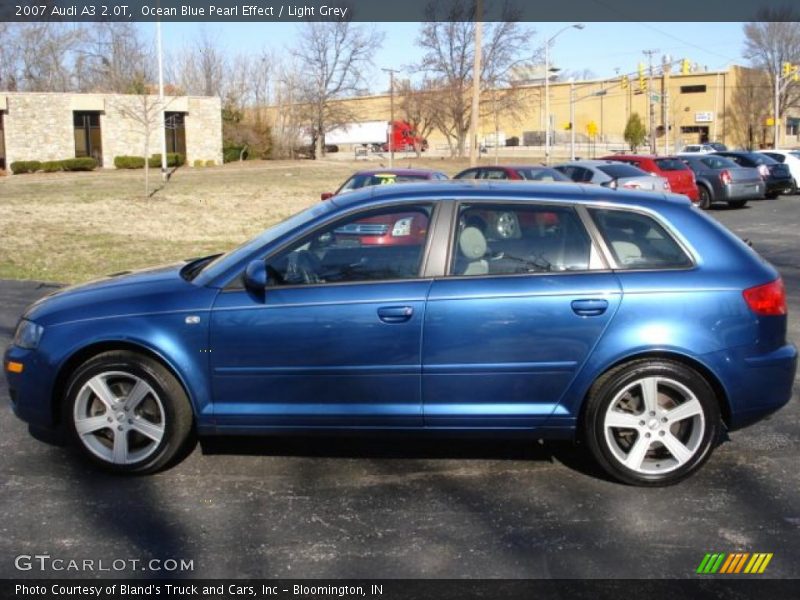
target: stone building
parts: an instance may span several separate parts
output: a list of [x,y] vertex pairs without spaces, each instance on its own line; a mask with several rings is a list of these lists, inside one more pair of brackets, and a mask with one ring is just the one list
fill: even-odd
[[96,159],[101,167],[113,169],[115,156],[145,156],[145,131],[149,130],[149,154],[161,153],[161,135],[166,137],[167,152],[176,152],[184,155],[189,166],[197,160],[222,164],[222,131],[220,98],[214,97],[166,97],[164,104],[164,122],[162,126],[157,96],[105,94],[47,93],[20,93],[0,91],[0,169],[7,169],[12,162],[27,160],[47,161],[89,156]]

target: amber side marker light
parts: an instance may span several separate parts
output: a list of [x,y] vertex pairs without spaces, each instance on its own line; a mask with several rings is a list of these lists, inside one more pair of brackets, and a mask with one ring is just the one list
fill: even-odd
[[12,373],[22,373],[24,368],[23,363],[16,362],[12,361],[8,361],[6,364],[6,370]]

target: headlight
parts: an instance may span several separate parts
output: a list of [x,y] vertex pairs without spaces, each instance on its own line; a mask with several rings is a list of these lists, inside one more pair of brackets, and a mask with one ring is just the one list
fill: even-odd
[[31,321],[22,319],[18,325],[14,337],[13,344],[21,348],[29,349],[33,349],[37,348],[43,332],[43,327]]

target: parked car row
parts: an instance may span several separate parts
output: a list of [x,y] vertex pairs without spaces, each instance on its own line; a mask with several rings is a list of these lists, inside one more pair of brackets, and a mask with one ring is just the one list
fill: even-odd
[[[579,160],[548,167],[540,165],[487,165],[468,168],[456,174],[453,179],[476,180],[498,180],[552,182],[572,182],[598,185],[613,189],[626,189],[655,192],[670,192],[684,195],[701,208],[708,209],[713,203],[723,202],[734,208],[741,208],[750,200],[764,198],[773,199],[783,193],[797,192],[800,175],[800,151],[781,150],[762,152],[728,151],[723,144],[714,143],[693,148],[689,146],[675,156],[661,156],[630,154],[609,155],[597,160]],[[321,194],[321,200],[369,186],[420,181],[449,179],[443,171],[428,169],[380,169],[357,171],[335,191]]]

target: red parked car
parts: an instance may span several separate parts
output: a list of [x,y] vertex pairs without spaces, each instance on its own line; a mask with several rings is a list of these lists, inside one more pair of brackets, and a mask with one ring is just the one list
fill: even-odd
[[[385,245],[402,246],[415,246],[424,243],[429,223],[429,215],[420,213],[394,213],[364,218],[334,230],[335,239],[326,240],[326,243],[335,243],[340,245],[357,244],[363,246]],[[344,182],[335,193],[322,193],[321,199],[326,200],[340,194],[370,186],[414,182],[444,180],[449,179],[444,172],[424,169],[384,169],[358,171]]]
[[609,155],[601,159],[621,162],[632,165],[650,173],[666,178],[673,193],[686,195],[694,203],[699,202],[699,192],[693,171],[678,157],[674,156],[630,155]]

